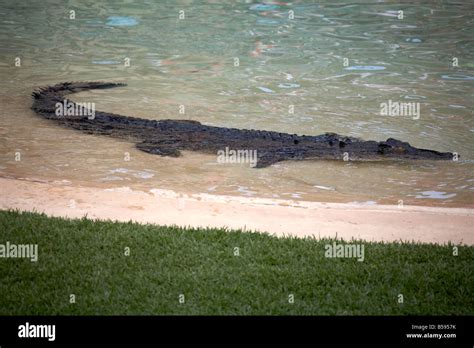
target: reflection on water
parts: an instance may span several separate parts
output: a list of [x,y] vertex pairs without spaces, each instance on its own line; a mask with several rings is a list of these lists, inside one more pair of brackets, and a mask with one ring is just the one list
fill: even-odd
[[[134,189],[172,189],[180,191],[310,200],[391,203],[467,206],[474,203],[474,160],[472,156],[474,129],[472,85],[474,79],[472,5],[467,2],[441,1],[413,5],[375,1],[371,4],[322,2],[317,4],[301,1],[260,3],[256,1],[72,1],[62,3],[50,0],[28,3],[8,0],[0,8],[1,59],[0,64],[0,176],[54,182],[59,185],[77,184],[110,188],[127,187]],[[377,140],[395,137],[419,147],[458,152],[461,156],[459,162],[404,162],[348,163],[332,161],[283,162],[269,168],[257,170],[244,165],[218,164],[215,156],[184,152],[184,158],[163,158],[136,151],[134,144],[62,129],[29,111],[31,89],[58,82],[79,80],[110,80],[127,82],[129,87],[113,90],[93,91],[76,95],[73,100],[96,103],[96,109],[145,118],[193,119],[209,125],[270,130],[311,135],[330,132]],[[380,116],[380,104],[390,102],[420,102],[420,118]],[[180,105],[185,106],[185,114],[180,114]]]

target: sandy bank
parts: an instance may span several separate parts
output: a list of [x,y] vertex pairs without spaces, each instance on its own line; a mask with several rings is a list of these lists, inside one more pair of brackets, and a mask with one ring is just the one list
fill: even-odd
[[35,210],[49,215],[76,218],[86,215],[91,218],[125,221],[133,220],[142,223],[152,223],[164,225],[226,227],[240,229],[264,231],[279,236],[284,235],[326,237],[338,237],[348,240],[354,238],[372,241],[394,241],[401,240],[443,244],[449,242],[460,244],[474,245],[474,209],[406,206],[400,208],[396,206],[343,204],[338,203],[297,202],[272,199],[246,198],[226,196],[215,196],[206,194],[192,195],[179,194],[169,190],[133,191],[128,188],[109,190],[85,187],[64,186],[43,183],[0,178],[0,209],[16,209],[28,211]]

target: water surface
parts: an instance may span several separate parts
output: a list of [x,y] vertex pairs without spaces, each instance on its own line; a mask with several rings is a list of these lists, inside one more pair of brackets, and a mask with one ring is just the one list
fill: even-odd
[[[51,182],[61,185],[171,189],[181,192],[198,192],[304,200],[396,204],[401,200],[406,204],[454,206],[474,206],[474,189],[473,46],[473,5],[466,1],[419,2],[401,5],[394,2],[327,2],[177,1],[59,1],[23,2],[7,0],[0,6],[0,106],[0,176]],[[458,162],[413,162],[409,161],[355,162],[325,161],[282,162],[269,168],[255,170],[246,165],[218,164],[215,156],[185,152],[182,158],[162,158],[137,151],[132,143],[88,135],[62,128],[35,115],[30,109],[33,88],[59,82],[85,80],[119,81],[128,83],[127,88],[81,93],[73,97],[74,101],[95,102],[98,110],[153,119],[191,119],[210,125],[271,130],[310,135],[332,132],[368,139],[383,140],[392,137],[407,141],[417,147],[456,152],[461,156]],[[420,117],[380,116],[380,104],[390,101],[420,103]],[[185,114],[179,114],[180,105],[185,105]],[[21,58],[21,66],[15,66],[16,57]],[[70,10],[75,10],[75,19],[70,19]],[[15,161],[15,153],[20,153],[21,161]],[[403,10],[403,19],[398,19],[399,10]],[[458,66],[453,66],[453,57],[458,59]]]

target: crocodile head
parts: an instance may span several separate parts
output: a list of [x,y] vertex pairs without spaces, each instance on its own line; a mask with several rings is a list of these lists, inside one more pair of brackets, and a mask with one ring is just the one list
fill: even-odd
[[432,150],[424,149],[417,148],[412,146],[407,142],[403,142],[396,139],[390,138],[383,142],[378,143],[378,154],[384,157],[396,158],[405,159],[410,159],[443,160],[451,160],[454,158],[454,154],[450,152],[440,152]]

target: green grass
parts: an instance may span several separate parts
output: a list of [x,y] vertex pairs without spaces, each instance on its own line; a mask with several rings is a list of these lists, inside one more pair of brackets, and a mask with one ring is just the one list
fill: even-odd
[[[215,229],[187,229],[130,223],[102,222],[87,219],[71,220],[49,217],[39,214],[0,210],[0,243],[38,244],[39,258],[35,264],[28,259],[0,258],[0,315],[36,315],[71,314],[75,315],[166,314],[218,315],[222,314],[253,315],[396,315],[401,314],[474,315],[473,273],[474,247],[459,246],[459,256],[453,256],[453,245],[444,246],[404,243],[364,243],[366,260],[326,258],[324,246],[334,240],[278,238],[263,234]],[[69,294],[76,294],[76,304],[69,303]],[[180,305],[178,298],[180,294],[185,294],[185,303]],[[398,294],[404,294],[404,304],[398,303]],[[294,294],[294,304],[288,302],[288,294]],[[130,247],[130,256],[124,256],[125,247]],[[240,256],[234,256],[234,247],[239,247]]]

